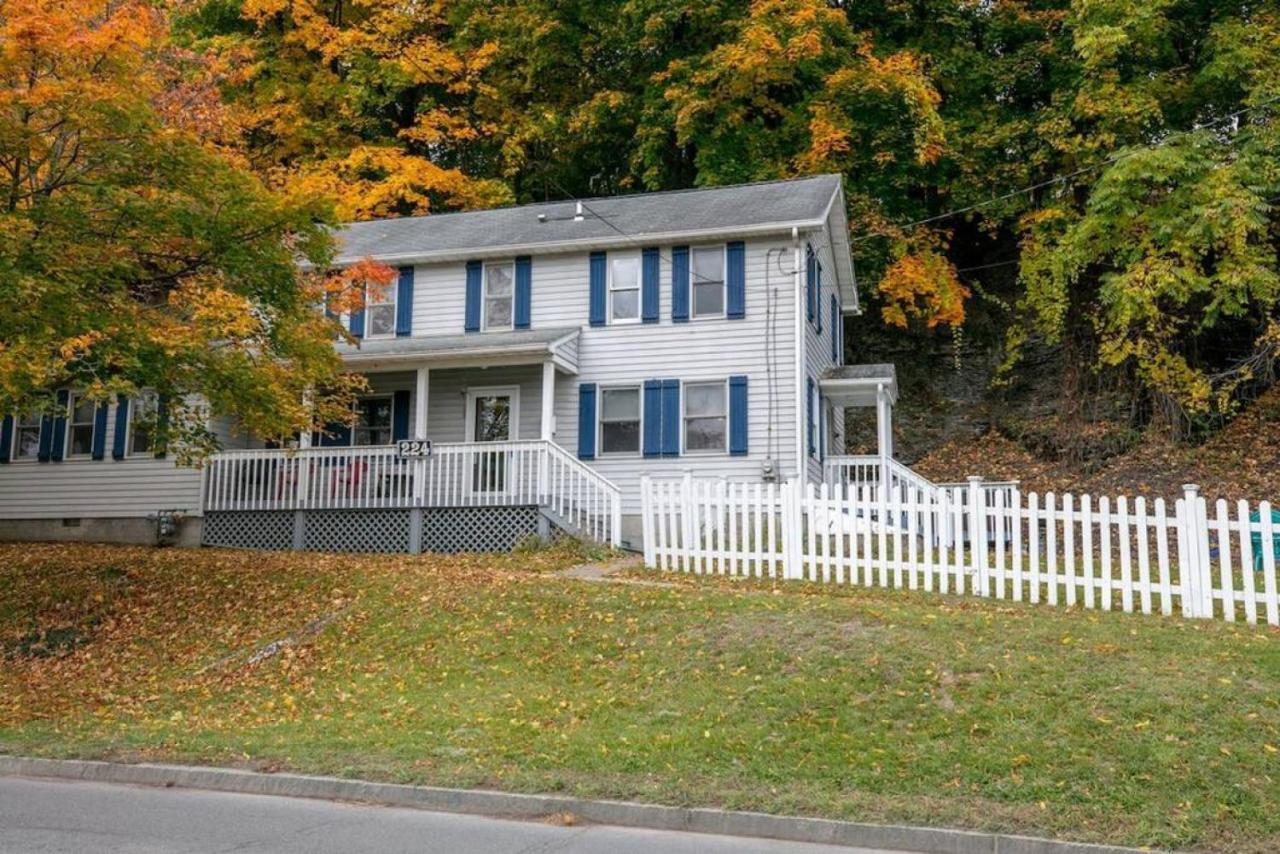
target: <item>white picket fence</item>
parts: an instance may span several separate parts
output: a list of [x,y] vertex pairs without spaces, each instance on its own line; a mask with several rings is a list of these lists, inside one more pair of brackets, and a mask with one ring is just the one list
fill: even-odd
[[988,491],[976,477],[962,490],[889,489],[883,493],[875,486],[737,483],[720,480],[660,480],[642,478],[642,516],[645,565],[657,569],[763,578],[800,579],[823,583],[887,587],[1100,609],[1280,624],[1276,564],[1280,535],[1280,516],[1273,522],[1270,502],[1216,502],[1212,507],[1189,485],[1170,511],[1164,500],[1023,493],[1015,486]]

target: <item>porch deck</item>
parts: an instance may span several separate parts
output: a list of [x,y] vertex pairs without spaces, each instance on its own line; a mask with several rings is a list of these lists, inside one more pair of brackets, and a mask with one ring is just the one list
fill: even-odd
[[[251,532],[242,538],[257,544],[281,539],[278,531],[260,536],[253,532],[266,527],[284,528],[286,519],[298,516],[289,544],[280,547],[323,548],[327,538],[307,535],[318,520],[341,520],[345,528],[385,523],[395,530],[390,538],[410,552],[431,549],[430,525],[424,522],[424,511],[452,511],[428,514],[440,523],[479,529],[491,523],[511,528],[512,509],[533,511],[520,516],[522,531],[538,513],[571,534],[617,546],[621,527],[620,489],[549,439],[517,441],[434,445],[429,457],[403,458],[393,446],[228,451],[213,455],[206,465],[201,502],[207,528]],[[494,542],[491,537],[477,536],[477,549]],[[219,534],[222,545],[238,545]],[[449,544],[463,541],[451,536]]]

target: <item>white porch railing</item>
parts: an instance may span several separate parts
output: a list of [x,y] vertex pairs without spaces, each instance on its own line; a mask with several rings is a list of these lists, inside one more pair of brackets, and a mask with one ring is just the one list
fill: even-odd
[[[918,493],[933,501],[945,500],[948,505],[962,508],[968,505],[972,491],[972,482],[934,483],[895,459],[888,459],[889,490],[880,492],[881,472],[885,461],[879,455],[839,455],[826,458],[823,465],[823,482],[833,491],[847,488],[852,495],[867,495],[866,511],[872,519],[878,521],[882,513],[879,509],[882,504],[904,508],[910,505],[910,496]],[[976,483],[986,506],[995,506],[998,499],[1004,506],[1010,506],[1013,494],[1018,488],[1018,481],[990,481],[978,479]],[[958,526],[949,515],[934,535],[937,542],[953,544],[959,535],[959,542],[968,543],[972,536],[968,514],[960,514]],[[897,516],[889,516],[891,527],[907,527],[906,511],[900,511]],[[986,541],[992,543],[997,532],[994,526],[987,526]],[[915,522],[921,526],[924,520],[916,518]]]
[[620,536],[621,497],[618,487],[549,440],[437,444],[428,458],[401,458],[392,446],[230,451],[214,454],[206,464],[202,505],[204,512],[240,511],[360,509],[477,506],[540,506],[551,510],[583,536],[616,546]]

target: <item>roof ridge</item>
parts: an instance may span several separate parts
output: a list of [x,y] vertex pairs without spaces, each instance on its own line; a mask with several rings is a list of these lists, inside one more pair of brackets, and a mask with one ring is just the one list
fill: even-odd
[[826,178],[833,178],[842,182],[841,174],[828,172],[788,178],[765,179],[742,183],[648,191],[615,195],[587,197],[570,197],[562,200],[504,205],[461,211],[451,211],[395,217],[384,217],[349,222],[340,226],[341,231],[357,226],[379,223],[404,222],[433,218],[483,213],[570,204],[579,201],[584,203],[616,201],[642,196],[647,197],[700,193],[777,184],[787,184]]

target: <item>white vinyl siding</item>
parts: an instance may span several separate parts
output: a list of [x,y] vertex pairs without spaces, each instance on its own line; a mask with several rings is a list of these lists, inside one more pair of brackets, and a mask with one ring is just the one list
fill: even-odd
[[199,514],[201,472],[195,469],[176,466],[171,457],[158,459],[150,454],[113,460],[116,406],[113,402],[108,409],[105,438],[105,460],[94,460],[87,456],[68,458],[60,462],[0,464],[0,519],[119,518],[144,517],[160,510],[177,510],[189,515]]
[[[824,235],[814,234],[810,238],[822,270],[822,286],[817,305],[818,314],[812,323],[803,324],[805,332],[805,377],[815,381],[815,420],[814,425],[815,453],[809,456],[806,439],[806,455],[808,476],[811,482],[821,483],[823,457],[843,453],[844,429],[842,408],[828,406],[816,385],[826,371],[834,365],[831,348],[831,336],[839,333],[840,324],[833,330],[830,320],[830,296],[836,292],[835,263]],[[818,332],[818,316],[821,316],[821,333]]]

